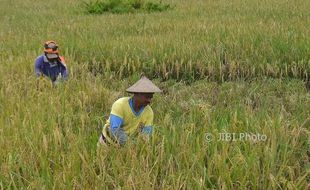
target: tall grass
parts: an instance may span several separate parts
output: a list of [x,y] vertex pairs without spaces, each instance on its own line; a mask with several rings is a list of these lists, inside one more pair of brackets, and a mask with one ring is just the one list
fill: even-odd
[[[125,77],[129,76],[137,70],[148,70],[150,75],[159,76],[163,78],[186,79],[210,78],[214,81],[264,76],[301,78],[307,80],[309,75],[309,52],[310,42],[308,38],[309,34],[309,10],[309,1],[301,0],[292,2],[268,0],[263,2],[254,0],[246,1],[235,0],[228,3],[223,1],[164,1],[177,6],[174,10],[166,12],[147,14],[142,13],[117,15],[113,14],[107,14],[95,16],[85,15],[82,3],[68,0],[65,6],[61,1],[55,1],[50,5],[43,1],[34,3],[30,0],[13,5],[3,2],[1,15],[3,19],[1,23],[3,30],[1,36],[6,45],[1,54],[8,54],[2,56],[17,56],[26,54],[30,52],[38,54],[41,50],[38,45],[43,41],[51,38],[58,41],[64,54],[72,56],[74,61],[91,65],[95,62],[101,66],[102,70],[96,70],[93,72],[118,72],[123,69],[128,72],[120,75]],[[70,11],[63,11],[64,6],[68,7]],[[105,67],[111,63],[114,67]],[[17,41],[20,48],[15,48]],[[29,10],[33,10],[31,15]]]
[[[310,96],[302,81],[294,78],[307,78],[309,70],[308,56],[309,42],[307,38],[309,22],[308,1],[298,0],[294,2],[268,0],[263,1],[166,1],[176,5],[176,10],[163,13],[119,15],[109,14],[93,16],[83,14],[79,1],[39,1],[27,0],[15,2],[5,0],[0,2],[0,63],[0,189],[284,189],[309,189],[310,109]],[[139,138],[131,140],[124,148],[97,149],[96,144],[101,128],[108,116],[112,103],[119,97],[126,96],[125,89],[136,81],[143,70],[149,75],[160,76],[166,80],[155,77],[154,82],[164,90],[163,94],[154,96],[152,107],[155,113],[155,132],[149,143],[145,143]],[[47,39],[57,40],[68,63],[70,78],[66,83],[53,88],[48,81],[36,81],[33,75],[33,61],[42,51],[40,44]],[[227,141],[215,140],[222,132],[235,133],[257,133],[267,135],[267,141]],[[213,134],[213,141],[207,142],[206,134]],[[185,80],[192,80],[191,86],[186,84]]]

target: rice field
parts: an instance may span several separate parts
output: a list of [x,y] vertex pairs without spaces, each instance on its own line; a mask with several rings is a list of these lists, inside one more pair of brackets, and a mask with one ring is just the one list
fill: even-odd
[[[64,1],[0,0],[0,189],[234,189],[310,189],[310,96],[309,92],[310,58],[310,11],[310,1],[304,0],[289,1],[285,0],[218,0],[172,0],[162,1],[173,5],[174,9],[162,12],[129,14],[118,14],[106,13],[99,15],[88,14],[83,6],[83,1],[71,0]],[[96,144],[102,127],[108,117],[112,103],[121,96],[129,96],[124,90],[137,80],[142,72],[152,79],[165,93],[155,95],[152,104],[155,115],[154,133],[149,143],[137,138],[133,139],[123,148],[97,148]],[[67,82],[53,88],[48,80],[36,80],[33,73],[33,63],[35,58],[42,53],[42,42],[52,39],[57,41],[69,67],[69,78]]]

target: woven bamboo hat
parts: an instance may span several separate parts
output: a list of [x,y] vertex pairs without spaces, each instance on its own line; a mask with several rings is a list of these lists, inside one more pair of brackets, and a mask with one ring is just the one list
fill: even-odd
[[132,93],[158,93],[162,92],[156,85],[152,83],[152,81],[147,78],[148,77],[142,76],[139,81],[138,81],[130,87],[126,89],[127,92]]

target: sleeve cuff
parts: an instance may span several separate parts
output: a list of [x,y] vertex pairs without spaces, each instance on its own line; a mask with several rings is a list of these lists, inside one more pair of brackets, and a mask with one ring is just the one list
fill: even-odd
[[146,126],[142,128],[141,133],[149,135],[151,134],[153,129],[152,126]]

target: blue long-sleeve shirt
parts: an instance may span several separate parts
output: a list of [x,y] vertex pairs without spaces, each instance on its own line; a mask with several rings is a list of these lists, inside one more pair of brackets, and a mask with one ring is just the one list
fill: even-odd
[[[123,119],[115,115],[111,114],[110,115],[110,126],[109,131],[117,140],[120,144],[120,145],[124,145],[125,144],[127,140],[127,136],[126,134],[121,127],[122,123],[123,123]],[[150,135],[152,132],[152,126],[143,126],[141,130],[142,135],[143,134]]]
[[67,79],[68,75],[67,69],[65,65],[61,59],[57,60],[55,63],[51,63],[44,54],[37,57],[34,64],[34,71],[36,76],[44,75],[48,77],[52,80],[52,82],[56,81],[58,76],[61,76],[62,79]]

